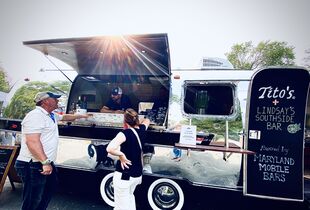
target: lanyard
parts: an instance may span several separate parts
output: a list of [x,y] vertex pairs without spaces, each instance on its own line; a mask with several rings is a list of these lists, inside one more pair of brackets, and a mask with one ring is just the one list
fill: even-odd
[[41,107],[37,106],[37,108],[43,113],[48,115],[46,116],[48,116],[52,119],[54,123],[56,122],[55,119],[55,115],[52,111],[49,115],[46,111],[47,110],[45,110]]
[[53,121],[55,124],[55,120],[54,113],[50,113],[49,116]]

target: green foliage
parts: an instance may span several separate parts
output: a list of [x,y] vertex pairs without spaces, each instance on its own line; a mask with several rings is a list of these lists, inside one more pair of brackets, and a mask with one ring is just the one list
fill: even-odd
[[304,59],[305,63],[304,64],[305,67],[310,68],[310,48],[306,50],[305,51],[306,57]]
[[233,64],[234,68],[239,69],[259,69],[268,66],[274,66],[278,65],[285,66],[289,66],[294,65],[295,54],[293,53],[294,47],[288,46],[286,42],[268,41],[263,41],[259,43],[255,48],[250,40],[249,42],[245,42],[240,44],[236,44],[232,46],[231,51],[225,54],[228,60]]
[[7,80],[7,76],[5,72],[1,66],[0,67],[0,91],[5,92],[9,92],[10,88],[9,83]]
[[[221,120],[205,119],[201,120],[197,119],[192,119],[192,124],[197,126],[197,132],[202,131],[210,133],[217,134],[216,137],[217,139],[222,138],[224,138],[226,130],[226,124],[225,120]],[[242,127],[241,113],[239,111],[238,117],[234,120],[233,121],[229,121],[229,139],[236,140],[234,141],[239,141],[239,134],[242,130],[243,125]]]
[[171,100],[173,102],[179,103],[180,99],[178,95],[173,94]]
[[71,87],[71,83],[68,81],[56,81],[51,84],[49,85],[54,88],[51,90],[54,92],[58,90],[62,90],[61,91],[57,91],[59,92],[61,93],[63,92],[68,93]]
[[30,82],[25,85],[24,85],[16,91],[9,104],[5,109],[4,112],[4,117],[16,119],[21,119],[30,111],[35,108],[35,104],[33,100],[35,95],[37,92],[46,91],[57,92],[54,87],[61,90],[61,91],[66,92],[70,89],[70,85],[72,85],[68,82],[58,81],[51,84],[50,84],[43,82],[33,81],[35,82]]

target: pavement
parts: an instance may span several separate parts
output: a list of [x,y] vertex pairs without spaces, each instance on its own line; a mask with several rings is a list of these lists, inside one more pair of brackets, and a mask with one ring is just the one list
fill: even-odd
[[[83,190],[78,192],[74,191],[71,191],[67,189],[62,189],[60,186],[60,190],[54,195],[49,205],[48,210],[110,210],[114,209],[105,204],[103,200],[97,196],[88,192],[82,194]],[[19,183],[14,183],[15,187],[15,190],[13,190],[7,178],[2,193],[0,193],[0,210],[20,210],[21,201],[22,195],[22,185]],[[294,209],[303,210],[310,209],[310,179],[305,178],[305,200],[297,205],[288,203],[288,205],[277,205],[272,207],[268,205],[264,204],[264,208],[253,208],[253,201],[248,201],[248,204],[243,205],[246,207],[237,207],[237,209],[269,209],[265,207],[267,206],[271,207],[270,209],[282,210],[287,209]],[[226,207],[222,208],[213,206],[214,208],[209,209],[230,209]],[[201,206],[196,209],[206,209],[206,206]],[[230,204],[234,207],[233,203]]]
[[[58,192],[54,196],[49,205],[48,210],[109,210],[113,209],[104,202],[100,196],[100,194],[97,189],[99,185],[96,181],[93,173],[82,173],[80,174],[76,173],[74,178],[71,173],[67,174],[70,180],[67,179],[60,184]],[[235,209],[252,209],[256,205],[264,206],[264,208],[256,208],[259,209],[269,209],[265,208],[272,205],[276,208],[268,208],[271,209],[294,209],[303,210],[310,209],[310,171],[305,171],[304,193],[305,195],[304,202],[286,202],[280,205],[279,202],[275,204],[268,200],[260,203],[253,204],[255,199],[249,198],[243,198],[242,193],[234,195],[237,199],[235,203],[231,203],[234,198],[230,199],[229,206],[240,206],[238,202],[245,203],[242,207],[238,207]],[[16,189],[13,190],[9,181],[8,177],[0,194],[0,210],[20,210],[22,195],[22,184],[18,183],[14,183]],[[217,205],[223,203],[223,193],[222,191],[217,193],[219,195],[213,195],[220,197],[219,201],[214,202],[214,206],[211,205],[209,209],[215,210],[216,209],[224,209],[226,210],[228,205],[222,205],[226,208],[222,208]],[[206,210],[206,206],[198,205],[198,207],[193,209]],[[199,193],[200,194],[209,195],[206,191]],[[190,203],[190,207],[185,209],[192,210],[192,205]],[[94,180],[90,183],[88,183],[84,180]],[[145,208],[141,206],[136,208],[145,210]],[[73,179],[75,182],[68,182]],[[66,174],[63,170],[61,174]],[[179,163],[185,162],[183,160]],[[135,198],[139,198],[139,196]]]
[[[55,194],[50,203],[47,210],[106,210],[111,210],[112,208],[105,204],[103,200],[101,200],[96,196],[92,195],[88,193],[87,194],[71,192],[69,191],[65,191],[61,189]],[[12,190],[10,183],[7,178],[3,190],[0,194],[0,210],[20,210],[21,201],[22,197],[22,184],[18,183],[14,183],[16,189]]]

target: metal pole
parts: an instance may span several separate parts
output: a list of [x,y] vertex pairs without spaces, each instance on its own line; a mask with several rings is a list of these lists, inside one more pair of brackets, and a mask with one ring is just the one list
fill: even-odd
[[49,58],[45,53],[45,57],[51,62],[51,64],[55,66],[58,71],[60,71],[72,84],[72,81],[59,67],[50,59]]
[[226,120],[225,123],[225,148],[228,149],[229,147],[229,140],[228,142],[229,134],[229,129],[228,120]]
[[[229,129],[228,120],[225,120],[225,148],[228,149],[229,147],[229,138],[228,140],[229,136]],[[227,152],[223,152],[223,157],[224,155],[223,159],[226,161],[228,158]]]

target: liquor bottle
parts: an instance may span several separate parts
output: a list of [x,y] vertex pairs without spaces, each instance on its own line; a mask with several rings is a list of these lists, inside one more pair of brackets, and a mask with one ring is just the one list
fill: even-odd
[[84,96],[83,99],[82,103],[82,107],[80,108],[87,109],[87,103],[86,96]]
[[81,96],[79,96],[78,99],[77,103],[77,107],[75,108],[79,109],[83,109],[83,101],[81,100]]
[[70,107],[69,111],[70,109],[69,113],[71,114],[74,114],[76,110],[76,105],[73,101],[70,106]]

